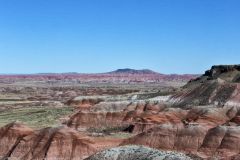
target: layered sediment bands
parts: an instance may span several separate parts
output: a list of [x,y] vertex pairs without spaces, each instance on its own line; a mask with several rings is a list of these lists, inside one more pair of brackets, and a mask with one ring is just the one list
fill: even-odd
[[76,107],[81,109],[88,108],[105,100],[103,98],[103,97],[86,96],[84,96],[86,97],[82,96],[84,97],[77,97],[66,102],[68,103],[65,104]]
[[158,149],[182,151],[186,153],[189,153],[197,155],[205,159],[212,158],[216,157],[226,159],[230,159],[233,157],[240,157],[239,151],[240,149],[240,127],[226,126],[220,126],[209,129],[207,127],[199,125],[194,126],[168,125],[161,125],[161,126],[150,129],[149,130],[129,139],[122,143],[122,145],[131,144],[144,145]]
[[20,142],[23,138],[24,137],[28,135],[33,133],[33,131],[32,129],[25,126],[21,124],[17,123],[11,123],[1,128],[0,129],[0,157],[1,159],[1,155],[3,159],[8,157],[11,156],[12,153],[16,147]]
[[145,113],[137,114],[133,116],[130,117],[132,117],[132,121],[130,122],[134,125],[134,129],[133,132],[138,133],[140,133],[149,129],[156,126],[163,124],[182,124],[182,122],[185,118],[187,114],[187,111],[182,110],[178,109],[173,110],[169,109],[166,109],[162,111],[157,113],[151,114],[153,113]]
[[189,111],[184,121],[185,124],[200,124],[205,126],[209,128],[211,128],[215,127],[219,125],[223,125],[229,122],[235,118],[236,117],[238,117],[239,108],[235,107],[230,107],[226,106],[221,108],[213,106],[200,106],[189,110]]
[[240,111],[239,107],[226,106],[222,107],[217,106],[213,105],[203,106],[193,106],[189,109],[171,108],[167,107],[165,104],[158,102],[141,101],[137,102],[123,102],[118,102],[115,104],[112,102],[102,102],[94,106],[89,109],[84,111],[80,111],[70,117],[66,123],[69,127],[77,129],[86,128],[99,127],[97,128],[112,127],[119,127],[128,125],[132,127],[131,131],[135,133],[139,133],[162,124],[169,124],[192,125],[196,125],[200,124],[206,126],[207,129],[215,127],[221,125],[238,125],[240,122]]
[[[96,150],[94,147],[93,141],[88,137],[84,135],[80,134],[76,131],[67,127],[47,128],[36,131],[33,131],[24,127],[20,127],[19,131],[15,129],[14,125],[5,133],[7,138],[1,136],[0,139],[2,147],[4,150],[1,150],[1,154],[5,158],[15,158],[24,160],[37,159],[67,159],[72,160],[76,159],[77,160],[85,158],[95,152]],[[3,130],[9,126],[6,126],[1,129],[1,135]],[[15,134],[11,134],[13,129],[15,130]],[[12,146],[7,147],[4,145],[11,145]]]
[[225,105],[232,106],[236,106],[240,107],[240,85],[238,82],[238,85],[237,83],[234,91],[231,96],[228,100]]
[[106,127],[114,127],[130,125],[133,126],[132,132],[141,132],[150,128],[156,125],[166,123],[182,123],[182,121],[187,114],[187,111],[175,108],[173,109],[167,108],[165,104],[157,102],[143,101],[129,102],[123,101],[125,102],[115,102],[117,103],[109,102],[102,102],[92,107],[87,111],[80,111],[70,117],[66,123],[69,127],[77,129],[83,127],[87,128],[92,127],[99,127],[97,128]]
[[239,107],[223,106],[225,107],[207,106],[198,106],[188,111],[188,113],[184,119],[183,122],[185,125],[201,125],[206,127],[207,128],[213,128],[221,125],[230,126],[238,126],[240,123],[239,119],[240,115],[240,109]]
[[79,112],[73,115],[67,122],[67,126],[71,127],[76,129],[84,127],[88,128],[95,127],[99,128],[104,127],[115,127],[123,125],[123,120],[125,116],[125,113],[117,112],[98,112],[100,113],[94,112],[85,112],[79,111]]
[[210,129],[206,135],[205,137],[202,145],[198,152],[199,152],[199,155],[204,155],[201,157],[207,157],[216,155],[219,157],[224,157],[228,158],[237,157],[239,158],[240,156],[239,152],[240,148],[240,127],[238,126],[218,126],[218,127]]
[[146,145],[154,148],[170,150],[181,150],[188,151],[197,150],[201,144],[201,141],[203,141],[204,134],[208,131],[202,127],[200,128],[195,126],[187,127],[186,127],[182,125],[160,125],[162,126],[155,127],[146,131],[146,132],[141,133],[138,135],[125,141],[123,144],[135,144]]

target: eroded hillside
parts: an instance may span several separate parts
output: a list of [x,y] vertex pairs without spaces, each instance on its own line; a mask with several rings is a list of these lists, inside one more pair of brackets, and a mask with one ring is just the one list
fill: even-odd
[[[0,121],[2,115],[2,125],[4,125],[0,130],[0,154],[2,158],[39,159],[83,159],[89,157],[88,159],[104,159],[108,160],[129,158],[130,160],[136,157],[144,159],[148,154],[148,157],[164,159],[170,158],[185,159],[217,159],[236,160],[240,158],[240,148],[239,144],[240,140],[240,100],[239,65],[234,65],[230,66],[214,66],[203,75],[198,78],[192,80],[181,88],[174,86],[168,86],[157,83],[111,84],[99,84],[86,83],[79,85],[62,85],[62,82],[57,82],[53,84],[44,83],[36,87],[36,82],[32,83],[32,86],[21,84],[16,85],[16,82],[7,85],[2,88],[2,95]],[[30,120],[37,120],[31,125]],[[9,123],[16,120],[17,122]]]

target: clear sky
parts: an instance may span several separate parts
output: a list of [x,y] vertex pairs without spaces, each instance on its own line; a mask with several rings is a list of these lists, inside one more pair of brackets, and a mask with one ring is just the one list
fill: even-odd
[[211,66],[215,64],[233,64],[240,63],[240,0],[0,0],[0,73],[29,73],[52,72],[79,72],[88,73],[105,72],[121,68],[130,68],[139,69],[148,68],[163,73],[202,73]]

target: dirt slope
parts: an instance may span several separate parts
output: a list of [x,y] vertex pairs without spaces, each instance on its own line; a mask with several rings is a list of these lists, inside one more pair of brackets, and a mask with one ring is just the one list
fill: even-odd
[[0,129],[0,146],[1,144],[0,155],[4,158],[15,158],[23,160],[39,159],[63,159],[80,160],[87,157],[89,155],[93,154],[96,150],[93,142],[91,138],[77,132],[76,131],[66,127],[49,128],[45,128],[40,130],[34,131],[20,124],[12,123]]

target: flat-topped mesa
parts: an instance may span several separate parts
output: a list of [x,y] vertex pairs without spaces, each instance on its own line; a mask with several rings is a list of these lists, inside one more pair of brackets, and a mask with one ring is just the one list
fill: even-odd
[[118,69],[112,72],[109,73],[116,74],[160,74],[158,73],[148,69],[137,70],[128,68],[124,68],[126,69]]
[[[240,72],[240,65],[214,65],[216,66],[212,66],[210,70],[207,70],[203,76],[207,76],[214,79],[218,78],[220,75],[225,73],[232,72]],[[237,76],[235,75],[233,74],[233,76]]]

